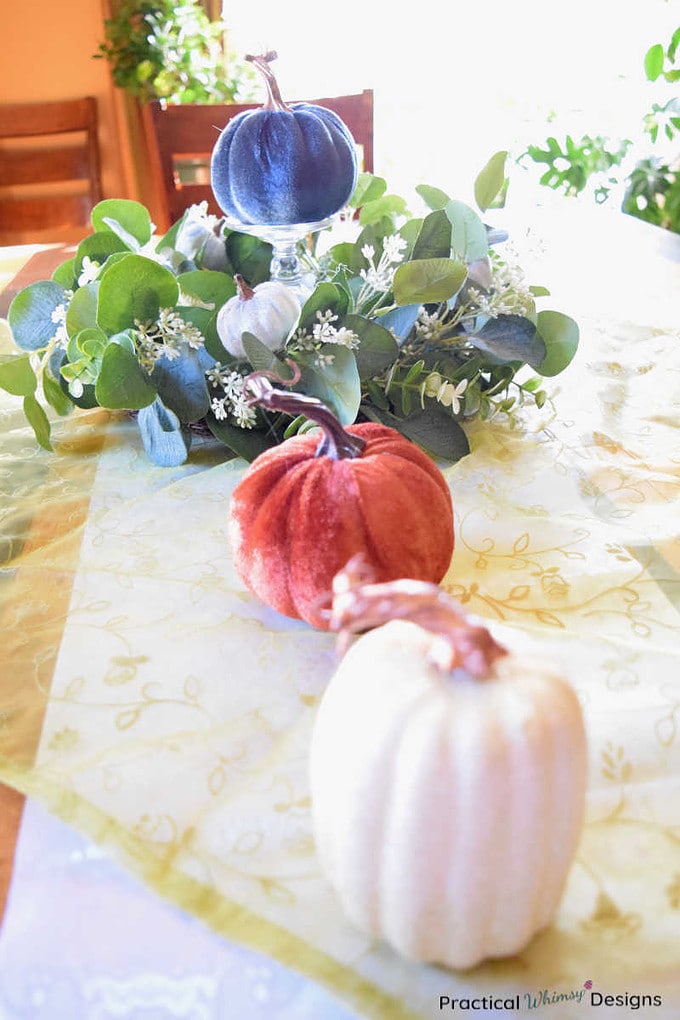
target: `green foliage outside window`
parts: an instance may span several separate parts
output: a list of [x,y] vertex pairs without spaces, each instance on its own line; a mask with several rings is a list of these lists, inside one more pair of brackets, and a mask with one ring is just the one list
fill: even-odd
[[[656,155],[640,158],[625,177],[616,171],[623,166],[627,154],[633,143],[628,139],[616,142],[601,136],[584,135],[578,142],[568,135],[563,143],[554,137],[547,138],[545,145],[530,145],[517,162],[522,162],[526,157],[547,167],[540,179],[541,184],[568,195],[580,194],[589,183],[594,184],[594,199],[599,202],[606,201],[612,189],[622,182],[626,185],[621,210],[632,215],[680,234],[680,157],[669,160]],[[648,49],[644,59],[645,75],[649,81],[663,80],[672,85],[680,81],[680,28],[677,28],[666,46],[658,42]],[[663,104],[655,103],[644,117],[642,126],[652,145],[661,140],[672,142],[680,136],[680,98],[673,96]]]
[[105,39],[95,56],[110,61],[114,83],[144,102],[161,98],[172,104],[187,103],[219,103],[251,100],[254,83],[254,75],[249,65],[231,59],[224,46],[224,23],[209,20],[199,0],[123,0],[113,17],[105,21]]
[[[526,154],[537,163],[545,164],[547,169],[540,179],[540,183],[555,190],[561,190],[567,195],[578,195],[585,189],[591,177],[596,174],[606,174],[614,167],[620,166],[632,142],[626,138],[615,149],[609,141],[601,136],[584,136],[577,142],[568,134],[563,145],[554,137],[548,137],[545,149],[537,145],[528,146]],[[607,199],[610,191],[618,182],[615,175],[606,176],[595,190],[595,200],[601,202]]]

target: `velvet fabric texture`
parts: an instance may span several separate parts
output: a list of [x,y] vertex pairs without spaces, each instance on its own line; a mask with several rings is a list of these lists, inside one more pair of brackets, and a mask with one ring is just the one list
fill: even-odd
[[320,629],[327,629],[333,576],[357,553],[364,553],[380,582],[406,577],[439,583],[449,566],[454,546],[453,507],[447,483],[436,465],[421,449],[392,429],[371,422],[347,427],[346,431],[367,441],[359,457],[336,459],[316,455],[320,437],[317,432],[296,436],[265,452],[253,462],[231,497],[229,534],[235,568],[247,587],[268,605],[287,616],[302,619]]
[[312,104],[292,104],[289,110],[259,110],[243,112],[232,120],[221,133],[213,150],[211,164],[211,183],[217,202],[225,213],[245,224],[274,225],[318,222],[334,214],[346,204],[354,190],[357,178],[357,161],[355,143],[345,124],[334,112]]

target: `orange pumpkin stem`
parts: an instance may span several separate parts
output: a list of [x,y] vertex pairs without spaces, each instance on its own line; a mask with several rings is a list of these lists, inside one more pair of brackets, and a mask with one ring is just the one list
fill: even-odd
[[263,55],[254,55],[246,54],[245,59],[254,64],[264,77],[265,83],[267,90],[267,101],[263,105],[263,109],[290,112],[290,107],[283,101],[276,78],[271,69],[270,62],[277,58],[277,51],[270,51]]
[[272,385],[271,380],[287,385],[294,385],[301,377],[300,369],[291,359],[287,359],[287,363],[293,370],[293,376],[289,379],[284,379],[272,372],[264,371],[256,371],[246,376],[244,382],[244,391],[251,393],[246,402],[250,405],[259,405],[267,409],[279,411],[296,417],[302,415],[320,425],[323,431],[323,435],[316,452],[316,457],[328,457],[335,460],[360,457],[366,445],[365,440],[346,431],[331,410],[319,399],[308,395],[277,389]]
[[343,654],[353,635],[373,629],[395,619],[408,620],[436,635],[430,653],[430,659],[436,667],[446,672],[461,668],[479,680],[488,677],[496,660],[506,655],[508,650],[495,641],[488,629],[465,614],[459,605],[435,584],[409,579],[380,583],[374,583],[375,574],[362,553],[351,559],[333,580],[333,599],[329,629],[338,632],[338,650]]

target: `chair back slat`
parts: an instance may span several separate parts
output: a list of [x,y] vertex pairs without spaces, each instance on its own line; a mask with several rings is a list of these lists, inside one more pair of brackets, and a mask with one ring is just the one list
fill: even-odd
[[[88,195],[61,195],[57,199],[50,197],[20,198],[7,199],[0,197],[0,225],[10,220],[21,223],[23,231],[30,231],[32,236],[41,237],[42,233],[51,232],[50,237],[55,236],[63,230],[70,230],[74,224],[90,225],[89,214],[92,207]],[[83,235],[88,232],[84,230]]]
[[93,96],[76,99],[35,103],[0,104],[0,244],[23,243],[42,238],[46,232],[52,230],[52,241],[73,240],[85,235],[90,228],[90,210],[102,198],[97,102]]
[[80,145],[72,145],[61,148],[43,148],[2,151],[2,145],[0,141],[0,164],[2,168],[1,185],[7,186],[79,181],[87,182],[89,173],[89,157],[87,151]]

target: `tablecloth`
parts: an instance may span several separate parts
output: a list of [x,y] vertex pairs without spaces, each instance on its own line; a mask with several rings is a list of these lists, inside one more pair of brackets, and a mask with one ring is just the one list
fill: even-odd
[[518,956],[459,973],[406,961],[351,927],[318,869],[310,825],[307,755],[316,710],[337,661],[333,637],[276,615],[245,590],[231,567],[226,534],[229,495],[245,468],[207,441],[199,442],[188,463],[178,469],[156,468],[146,459],[132,420],[100,411],[82,412],[56,427],[57,454],[39,451],[15,399],[2,395],[0,430],[2,657],[0,684],[0,780],[26,793],[107,850],[158,893],[241,945],[254,947],[327,987],[361,1017],[417,1020],[441,1015],[440,996],[512,1001],[537,1016],[583,1017],[590,991],[621,1000],[598,1008],[607,1017],[629,1015],[637,994],[662,998],[645,1016],[680,1015],[680,538],[677,504],[680,487],[679,250],[656,228],[573,204],[549,219],[534,209],[532,226],[511,236],[531,269],[531,281],[551,286],[551,305],[579,319],[581,347],[573,365],[550,384],[551,404],[514,425],[502,420],[468,426],[472,453],[455,465],[443,465],[455,507],[456,547],[443,587],[478,615],[516,630],[532,649],[558,663],[578,692],[586,721],[590,759],[586,825],[555,923]]

